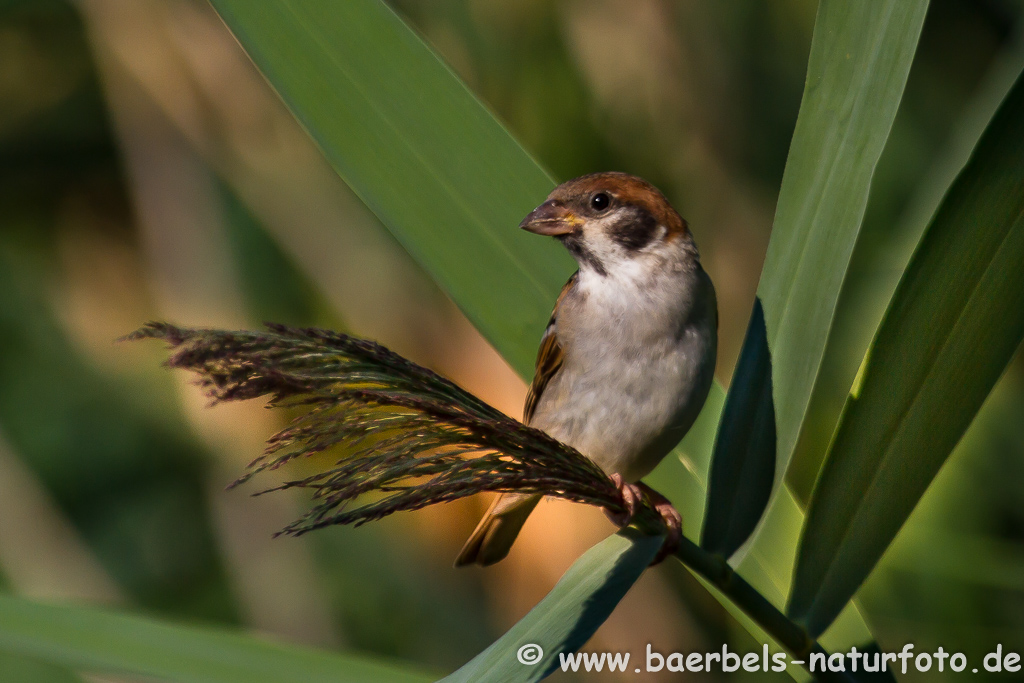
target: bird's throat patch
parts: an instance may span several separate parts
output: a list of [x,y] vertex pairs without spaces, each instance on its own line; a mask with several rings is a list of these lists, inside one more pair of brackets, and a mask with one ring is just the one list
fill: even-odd
[[595,272],[602,276],[607,276],[608,272],[597,255],[584,244],[582,239],[578,232],[575,231],[560,237],[560,238],[567,249],[575,258],[582,268],[589,267]]

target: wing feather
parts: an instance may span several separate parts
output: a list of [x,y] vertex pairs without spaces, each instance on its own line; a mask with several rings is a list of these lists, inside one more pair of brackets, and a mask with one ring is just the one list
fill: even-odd
[[557,301],[541,341],[535,367],[535,374],[528,392],[524,408],[523,419],[524,423],[529,424],[535,412],[537,404],[541,397],[545,388],[560,369],[564,360],[564,352],[557,335],[557,320],[559,309],[567,293],[575,286],[578,276],[578,271],[567,282],[563,287]]

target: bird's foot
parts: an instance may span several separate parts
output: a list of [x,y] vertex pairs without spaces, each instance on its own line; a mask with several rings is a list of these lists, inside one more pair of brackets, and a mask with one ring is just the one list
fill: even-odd
[[620,491],[625,509],[621,512],[612,512],[606,509],[606,514],[612,522],[622,529],[632,522],[646,495],[660,516],[665,527],[666,537],[662,546],[652,562],[652,565],[658,564],[678,549],[682,539],[682,517],[669,500],[653,489],[642,483],[634,484],[626,483],[620,474],[611,474],[612,481]]
[[666,529],[666,537],[662,546],[652,562],[652,566],[658,564],[678,549],[682,541],[682,516],[670,501],[661,494],[645,484],[639,483],[639,487],[654,504],[656,510],[661,517]]
[[621,528],[628,526],[639,509],[644,497],[639,485],[626,483],[620,474],[614,473],[610,478],[619,491],[623,501],[624,511],[615,513],[605,508],[605,513],[614,524]]

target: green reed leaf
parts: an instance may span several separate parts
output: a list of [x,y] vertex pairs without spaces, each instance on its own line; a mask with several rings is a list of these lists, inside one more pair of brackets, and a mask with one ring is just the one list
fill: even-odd
[[812,495],[797,564],[789,610],[815,634],[826,628],[869,574],[963,434],[1024,337],[1024,282],[1019,275],[1024,253],[1024,79],[1022,74],[990,123],[968,163],[946,195],[903,276],[867,356]]

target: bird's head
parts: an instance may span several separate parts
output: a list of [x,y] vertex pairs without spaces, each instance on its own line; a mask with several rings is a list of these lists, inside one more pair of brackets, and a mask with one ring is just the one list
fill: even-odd
[[531,212],[519,226],[525,230],[559,239],[576,259],[582,271],[591,271],[599,275],[646,271],[668,264],[677,264],[696,257],[696,252],[686,223],[657,188],[639,177],[617,172],[604,172],[579,177],[561,184],[552,191],[547,200]]

